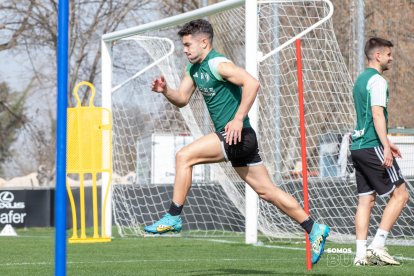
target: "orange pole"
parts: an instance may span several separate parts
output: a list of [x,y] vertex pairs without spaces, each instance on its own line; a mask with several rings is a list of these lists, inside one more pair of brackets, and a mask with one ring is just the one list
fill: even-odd
[[[302,164],[303,189],[304,195],[304,209],[309,216],[308,188],[307,166],[306,151],[306,135],[305,126],[304,103],[304,94],[303,87],[302,68],[301,43],[299,39],[294,43],[296,44],[297,66],[298,88],[299,107],[300,127],[301,156]],[[310,242],[308,234],[306,232],[306,266],[308,270],[312,270],[311,255]]]

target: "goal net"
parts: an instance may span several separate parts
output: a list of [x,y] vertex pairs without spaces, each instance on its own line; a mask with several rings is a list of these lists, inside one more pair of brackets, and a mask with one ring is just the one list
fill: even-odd
[[[257,100],[258,108],[257,130],[261,156],[275,184],[292,195],[303,205],[303,198],[297,69],[297,58],[294,40],[299,37],[301,45],[303,83],[310,213],[313,218],[332,227],[332,239],[339,241],[350,241],[354,239],[354,217],[357,199],[355,181],[349,159],[349,135],[354,126],[352,83],[335,38],[331,19],[332,7],[329,1],[276,1],[258,1],[258,76],[261,86]],[[151,92],[151,81],[162,74],[172,88],[177,88],[184,72],[186,61],[177,32],[184,23],[196,18],[207,18],[214,27],[214,48],[241,67],[245,67],[245,14],[244,1],[226,1],[207,8],[144,25],[121,32],[105,35],[103,39],[111,54],[112,83],[110,96],[113,116],[113,215],[119,233],[123,236],[143,235],[143,226],[158,220],[171,204],[174,176],[174,154],[180,147],[214,130],[201,94],[196,90],[188,106],[180,109],[169,103],[162,95]],[[184,235],[212,235],[243,234],[245,227],[245,185],[228,163],[198,165],[193,168],[193,183],[183,211]],[[303,228],[268,202],[259,201],[258,228],[261,234],[270,238],[303,238]],[[412,212],[407,207],[391,233],[392,240],[405,242],[413,237]],[[380,200],[373,212],[370,234],[374,236],[385,202]]]

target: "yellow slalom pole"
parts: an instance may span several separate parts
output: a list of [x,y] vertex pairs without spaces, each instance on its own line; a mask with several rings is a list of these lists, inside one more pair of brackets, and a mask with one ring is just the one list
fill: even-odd
[[72,231],[72,235],[71,239],[78,239],[77,230],[77,220],[76,207],[73,196],[68,180],[66,180],[66,188],[67,190],[70,203],[72,212],[72,224],[73,228]]
[[84,175],[82,172],[80,175],[80,199],[81,225],[81,239],[85,239],[86,237],[86,228],[85,205],[84,184]]
[[97,198],[97,188],[96,177],[96,173],[93,173],[92,176],[92,189],[93,213],[93,224],[94,232],[93,237],[95,238],[99,238],[98,229],[98,217]]

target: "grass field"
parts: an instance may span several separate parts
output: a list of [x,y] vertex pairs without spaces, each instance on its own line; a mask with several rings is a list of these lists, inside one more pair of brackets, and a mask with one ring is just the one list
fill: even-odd
[[[414,247],[389,246],[390,253],[399,256],[403,263],[400,267],[385,266],[381,267],[352,267],[353,254],[341,254],[325,253],[320,262],[315,266],[311,272],[306,272],[304,244],[296,243],[267,242],[262,246],[244,245],[243,238],[209,239],[205,238],[159,237],[121,238],[116,236],[111,243],[93,244],[68,244],[67,251],[67,275],[176,275],[310,275],[413,275],[414,271]],[[0,237],[0,275],[54,275],[54,229],[35,228],[33,229],[17,229],[18,237]],[[340,244],[333,243],[328,241],[326,248],[350,248],[354,252],[354,245]]]

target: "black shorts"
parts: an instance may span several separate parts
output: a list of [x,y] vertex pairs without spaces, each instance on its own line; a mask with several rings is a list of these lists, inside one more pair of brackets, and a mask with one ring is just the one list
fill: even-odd
[[380,197],[388,195],[398,186],[405,182],[403,175],[394,157],[393,160],[393,165],[389,169],[382,166],[384,158],[383,147],[379,145],[378,147],[355,150],[351,150],[351,154],[356,173],[356,177],[358,196],[373,194],[375,191]]
[[251,128],[243,128],[241,135],[241,142],[237,142],[237,144],[230,145],[226,143],[226,135],[225,131],[216,132],[221,142],[224,155],[226,161],[230,161],[233,167],[240,167],[253,166],[258,165],[263,163],[263,162],[259,154],[258,144],[255,131]]

